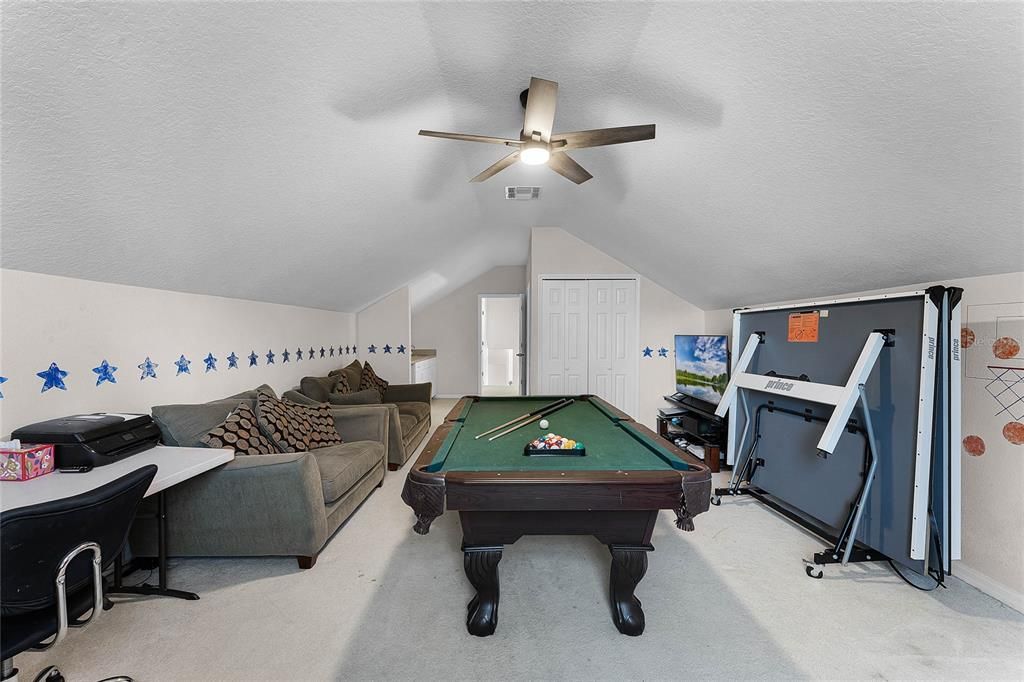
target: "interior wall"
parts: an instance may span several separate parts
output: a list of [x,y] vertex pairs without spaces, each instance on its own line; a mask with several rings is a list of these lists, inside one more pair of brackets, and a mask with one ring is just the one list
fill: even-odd
[[[22,425],[67,415],[102,411],[148,413],[153,405],[201,402],[223,397],[267,383],[280,393],[296,386],[303,375],[324,373],[338,365],[328,350],[355,345],[355,314],[97,282],[5,269],[0,274],[0,375],[7,380],[0,384],[0,438]],[[63,373],[63,390],[56,385],[44,391],[45,381],[36,374],[48,372],[52,362]],[[105,359],[110,367],[111,381],[103,381],[95,370]],[[145,359],[150,358],[155,375],[142,378]],[[175,364],[184,355],[188,372],[180,372]],[[217,360],[208,372],[204,360],[211,355]],[[228,356],[235,353],[237,368],[229,368]],[[256,366],[250,366],[249,354],[256,353]]]
[[[987,367],[991,364],[1023,368],[1020,372],[1006,378],[1007,382],[1024,377],[1024,350],[1000,359],[993,356],[993,345],[998,338],[1013,338],[1019,348],[1024,347],[1024,272],[946,280],[835,296],[807,298],[807,301],[922,289],[937,283],[964,288],[961,307],[963,331],[962,433],[964,438],[980,438],[985,445],[979,455],[978,441],[972,441],[972,455],[961,443],[963,524],[962,531],[962,560],[954,565],[954,574],[1024,613],[1024,485],[1024,438],[1005,436],[1024,429],[1024,400],[1007,410],[993,394],[998,394],[1004,403],[1011,402],[1013,395],[1024,395],[1024,382],[1011,385],[998,381]],[[705,322],[709,333],[732,333],[732,309],[706,311]]]
[[522,266],[500,266],[492,269],[442,298],[414,311],[412,321],[413,344],[417,348],[431,348],[437,350],[437,395],[454,397],[473,394],[478,392],[478,360],[477,349],[478,327],[478,296],[482,294],[525,293],[526,269]]
[[[539,357],[537,352],[540,347],[539,303],[540,281],[543,276],[564,275],[635,275],[638,281],[639,329],[637,356],[639,364],[638,381],[638,413],[632,417],[651,428],[655,428],[657,410],[665,405],[662,395],[674,393],[674,335],[679,334],[699,334],[704,332],[704,311],[649,279],[638,274],[619,261],[564,230],[554,227],[535,227],[531,232],[530,258],[529,333],[529,391],[539,384]],[[650,348],[649,356],[643,352]]]
[[408,287],[401,287],[358,312],[356,318],[360,359],[371,364],[377,375],[390,382],[403,384],[411,381],[411,358],[410,353],[412,345],[410,296]]

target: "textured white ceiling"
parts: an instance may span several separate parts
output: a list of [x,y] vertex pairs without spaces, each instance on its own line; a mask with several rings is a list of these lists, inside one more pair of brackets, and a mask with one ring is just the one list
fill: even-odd
[[[1022,5],[947,3],[290,3],[3,3],[2,87],[3,266],[100,280],[350,311],[409,281],[423,302],[496,265],[525,263],[529,226],[559,225],[704,308],[876,288],[910,282],[1024,269],[1024,188],[1022,184]],[[596,179],[578,187],[542,168],[517,166],[478,186],[465,181],[505,153],[498,147],[416,137],[419,128],[515,136],[523,118],[516,97],[532,74],[560,82],[557,130],[657,123],[656,141],[575,152]],[[543,199],[531,204],[504,201],[505,184],[542,184]]]

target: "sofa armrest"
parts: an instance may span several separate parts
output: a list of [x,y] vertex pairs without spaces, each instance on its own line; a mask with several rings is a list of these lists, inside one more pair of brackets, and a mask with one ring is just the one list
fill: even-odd
[[188,556],[215,555],[292,555],[315,556],[328,538],[328,529],[320,473],[314,457],[307,452],[269,455],[239,456],[223,466],[168,489],[169,514],[175,521],[169,525],[169,553]]
[[425,383],[411,384],[390,384],[383,394],[383,400],[385,403],[408,402],[419,402],[430,403],[432,395],[432,385],[429,381]]
[[342,438],[347,441],[375,441],[383,444],[388,449],[388,436],[390,417],[390,410],[386,407],[379,405],[363,406],[331,406],[330,411],[334,418],[335,426]]

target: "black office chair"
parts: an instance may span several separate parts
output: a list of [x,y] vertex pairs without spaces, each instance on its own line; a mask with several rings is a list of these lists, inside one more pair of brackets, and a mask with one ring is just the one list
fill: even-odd
[[[81,627],[95,619],[103,610],[103,572],[122,551],[138,507],[157,471],[156,465],[148,465],[94,490],[76,496],[15,509],[0,514],[0,659],[2,663],[2,681],[17,680],[17,670],[13,664],[14,656],[27,650],[47,650],[64,639],[69,627]],[[62,682],[63,676],[51,665],[35,679],[50,682]]]

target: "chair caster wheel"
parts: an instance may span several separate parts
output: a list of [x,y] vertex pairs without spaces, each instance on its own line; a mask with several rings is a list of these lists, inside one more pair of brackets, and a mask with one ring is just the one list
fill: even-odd
[[42,670],[35,678],[34,682],[65,682],[65,678],[56,666],[49,666]]
[[823,569],[817,568],[816,570],[815,566],[809,565],[805,565],[805,572],[807,576],[816,579],[823,579]]
[[720,506],[721,504],[721,500],[720,496],[716,495],[713,495],[710,500],[710,504],[714,506]]

